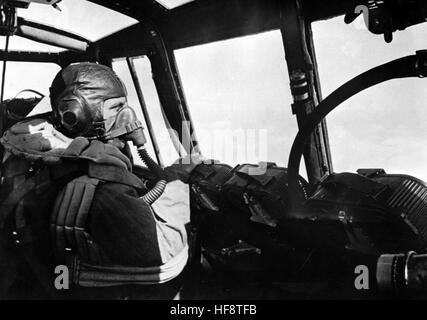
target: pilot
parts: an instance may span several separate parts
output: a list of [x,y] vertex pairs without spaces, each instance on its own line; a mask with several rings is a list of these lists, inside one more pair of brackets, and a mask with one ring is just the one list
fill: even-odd
[[[0,294],[4,297],[33,298],[66,296],[78,291],[77,298],[95,292],[121,292],[119,298],[140,297],[129,288],[144,287],[141,291],[150,292],[147,288],[164,287],[178,279],[187,262],[188,254],[186,226],[189,222],[189,192],[187,184],[167,178],[162,168],[152,160],[145,149],[145,140],[141,124],[136,117],[134,111],[127,103],[127,94],[123,83],[109,67],[93,63],[75,63],[61,70],[54,79],[50,91],[52,112],[24,119],[8,129],[0,140],[5,150],[2,166],[0,194]],[[133,142],[148,170],[146,180],[132,173],[134,166],[128,141]]]

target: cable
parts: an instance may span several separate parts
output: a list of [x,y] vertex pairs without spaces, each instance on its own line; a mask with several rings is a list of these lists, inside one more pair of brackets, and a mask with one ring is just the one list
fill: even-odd
[[3,63],[2,78],[1,90],[0,103],[3,103],[4,98],[5,80],[6,74],[7,56],[6,58],[9,48],[9,44],[10,36],[9,33],[6,37],[6,41],[4,55]]

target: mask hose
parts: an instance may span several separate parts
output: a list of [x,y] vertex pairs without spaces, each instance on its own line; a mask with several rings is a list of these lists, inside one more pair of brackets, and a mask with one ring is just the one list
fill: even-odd
[[163,169],[150,157],[144,145],[137,148],[138,154],[145,165],[157,176],[158,180],[154,187],[143,196],[140,198],[149,205],[152,205],[163,193],[166,187],[167,183]]
[[141,198],[146,204],[151,205],[162,195],[166,187],[167,183],[164,172],[162,167],[155,162],[150,156],[147,151],[145,145],[147,141],[144,135],[143,130],[142,123],[138,121],[135,113],[133,109],[128,106],[120,110],[115,120],[115,123],[113,127],[104,138],[108,140],[117,137],[124,136],[125,140],[131,141],[137,148],[138,154],[144,164],[155,174],[157,181],[154,187],[143,196]]

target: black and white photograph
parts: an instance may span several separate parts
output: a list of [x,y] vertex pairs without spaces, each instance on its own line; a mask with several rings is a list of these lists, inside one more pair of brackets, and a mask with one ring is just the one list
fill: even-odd
[[273,301],[316,300],[398,301],[427,299],[427,182],[427,57],[427,1],[413,0],[0,0],[0,302],[23,300],[111,301],[138,300],[142,307],[148,301],[163,301],[162,313],[173,318],[256,318]]

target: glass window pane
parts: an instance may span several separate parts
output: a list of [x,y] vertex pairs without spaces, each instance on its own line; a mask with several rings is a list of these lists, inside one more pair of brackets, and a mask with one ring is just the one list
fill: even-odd
[[[23,62],[12,62],[8,61],[6,67],[6,74],[5,83],[4,100],[13,98],[21,91],[27,89],[32,89],[41,93],[46,96],[32,112],[31,115],[41,113],[47,112],[51,110],[49,96],[49,88],[55,76],[60,69],[58,65],[51,63]],[[0,64],[0,74],[2,73],[3,67],[3,61]]]
[[[18,9],[18,16],[22,17],[29,20],[49,25],[83,36],[92,42],[139,22],[137,20],[120,13],[85,0],[62,0],[58,5],[62,11],[57,10],[51,6],[34,3],[30,4],[29,9]],[[65,49],[43,44],[22,38],[18,36],[12,36],[10,43],[10,50],[46,51],[57,52]],[[0,37],[0,47],[4,49],[4,37]]]
[[187,100],[202,153],[206,156],[232,165],[240,163],[254,163],[268,160],[282,166],[286,166],[291,144],[297,132],[297,123],[291,111],[292,98],[289,87],[289,80],[281,35],[279,30],[256,35],[239,38],[177,50],[175,54]]
[[[334,167],[337,172],[346,171],[354,172],[357,168],[383,168],[389,173],[401,173],[413,175],[427,181],[427,151],[425,144],[427,133],[425,126],[427,119],[427,109],[425,105],[427,94],[425,81],[418,79],[401,79],[387,82],[369,89],[351,98],[328,116],[328,127]],[[389,44],[385,43],[382,36],[376,36],[367,31],[362,17],[350,25],[344,24],[342,16],[334,19],[313,23],[313,30],[322,88],[325,96],[355,76],[371,68],[397,58],[412,54],[417,50],[425,48],[425,41],[427,34],[427,24],[422,24],[408,28],[404,31],[395,33],[393,42]]]
[[[123,58],[114,60],[112,65],[113,69],[125,85],[128,95],[127,99],[129,104],[135,111],[137,115],[138,119],[142,121],[145,129],[144,131],[147,141],[147,148],[148,152],[153,159],[156,159],[154,149],[152,144],[150,140],[148,132],[146,130],[147,127],[145,121],[135,88],[128,66],[126,60]],[[135,164],[143,165],[142,161],[139,157],[136,149],[130,142],[131,149]]]
[[160,151],[163,162],[166,166],[171,164],[177,160],[179,156],[177,151],[172,142],[171,137],[167,128],[164,118],[156,87],[153,80],[150,60],[144,56],[134,58],[135,69],[137,73],[140,84],[142,88],[143,95],[153,128]]
[[[6,65],[5,93],[5,97],[12,97],[20,91],[26,89],[33,89],[39,91],[45,95],[49,95],[49,89],[54,77],[60,69],[58,65],[51,63],[25,62],[16,62],[8,61]],[[3,69],[3,62],[0,62],[0,75]]]
[[[152,79],[151,66],[147,57],[136,57],[134,62],[140,84],[141,84],[144,98],[153,128],[155,137],[159,146],[160,154],[163,164],[167,166],[171,164],[178,159],[178,154],[173,145],[171,140],[163,117],[157,92]],[[128,102],[135,110],[139,119],[144,122],[145,134],[148,142],[148,150],[153,159],[156,159],[154,148],[151,140],[139,100],[127,63],[125,59],[118,59],[113,62],[113,69],[124,82],[128,92]],[[142,165],[142,163],[137,155],[136,148],[132,148],[135,162]]]
[[59,11],[50,6],[37,4],[31,4],[28,9],[18,9],[18,15],[26,19],[48,24],[60,29],[67,30],[80,35],[92,41],[94,41],[134,24],[137,23],[137,20],[113,10],[86,0],[63,0],[57,5],[62,9]]

